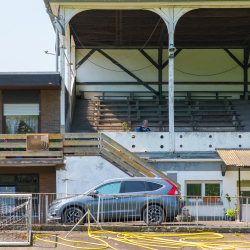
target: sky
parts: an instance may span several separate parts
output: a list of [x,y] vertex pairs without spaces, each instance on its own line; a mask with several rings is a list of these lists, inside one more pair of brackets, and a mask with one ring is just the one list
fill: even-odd
[[51,53],[55,53],[55,34],[44,4],[43,0],[7,0],[1,1],[0,16],[0,72],[24,72],[55,71],[55,56],[46,54],[43,52],[48,50]]

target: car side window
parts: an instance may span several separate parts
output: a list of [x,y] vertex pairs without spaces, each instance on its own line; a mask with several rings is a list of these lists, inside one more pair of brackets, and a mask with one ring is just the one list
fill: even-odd
[[142,192],[146,190],[145,186],[145,182],[143,181],[126,181],[124,182],[123,191],[121,192],[125,193],[140,192]]
[[146,182],[147,185],[146,190],[147,191],[154,191],[159,189],[163,186],[161,185],[156,183],[150,182]]
[[96,191],[99,193],[97,194],[115,194],[120,193],[120,190],[121,182],[111,182],[113,183],[108,183],[101,186],[97,188],[96,187]]

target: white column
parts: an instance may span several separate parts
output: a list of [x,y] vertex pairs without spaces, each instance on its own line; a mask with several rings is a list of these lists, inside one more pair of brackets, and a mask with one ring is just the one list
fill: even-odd
[[[175,149],[174,130],[174,51],[169,50],[169,72],[168,81],[169,109],[169,148],[171,153],[173,153]],[[169,40],[169,48],[174,46],[174,8],[169,9],[169,22],[168,26]]]
[[57,28],[56,30],[56,72],[59,72],[59,65],[58,61],[59,57],[59,36]]
[[64,36],[60,35],[60,65],[61,83],[61,88],[60,105],[60,118],[61,130],[60,128],[61,133],[64,133],[65,131],[65,58],[64,53],[65,43]]
[[69,25],[67,25],[66,32],[66,39],[67,47],[66,45],[67,51],[67,62],[66,60],[67,66],[67,89],[70,95],[71,81],[71,42],[70,29]]
[[[61,127],[60,129],[61,133],[65,133],[65,57],[64,53],[65,47],[65,37],[60,34],[60,65],[61,83],[61,87],[60,106],[60,121]],[[62,15],[62,20],[60,20],[62,24],[64,27],[65,29],[64,22],[64,9],[61,9],[60,11],[60,15]]]
[[[168,29],[169,37],[169,48],[174,46],[174,33],[176,25],[181,16],[182,16],[189,11],[194,9],[196,8],[190,8],[168,7],[164,8],[158,9],[160,8],[148,9],[148,10],[152,11],[158,14],[164,21]],[[175,145],[174,124],[174,51],[169,50],[169,65],[168,63],[169,69],[168,84],[169,98],[169,150],[172,154],[175,150]]]

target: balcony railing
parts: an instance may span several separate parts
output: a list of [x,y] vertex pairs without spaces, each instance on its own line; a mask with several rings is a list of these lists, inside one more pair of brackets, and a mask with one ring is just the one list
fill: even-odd
[[29,151],[27,151],[27,135],[25,134],[1,134],[0,137],[0,157],[3,158],[10,158],[15,157],[19,158],[26,157],[36,158],[63,157],[63,135],[59,134],[49,134],[49,146],[48,150],[43,150],[35,152]]

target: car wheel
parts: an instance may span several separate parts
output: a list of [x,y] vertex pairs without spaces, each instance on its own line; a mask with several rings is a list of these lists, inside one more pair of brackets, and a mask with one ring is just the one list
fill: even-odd
[[[158,205],[150,205],[149,207],[144,209],[143,216],[143,221],[149,225],[160,225],[164,220],[164,210]],[[147,220],[147,210],[148,212],[148,223]]]
[[[81,209],[73,207],[69,207],[71,208],[66,209],[64,213],[63,214],[62,218],[62,222],[66,224],[75,224],[81,219],[83,215],[83,211]],[[85,220],[81,221],[81,225],[82,224],[86,223],[83,221]]]

